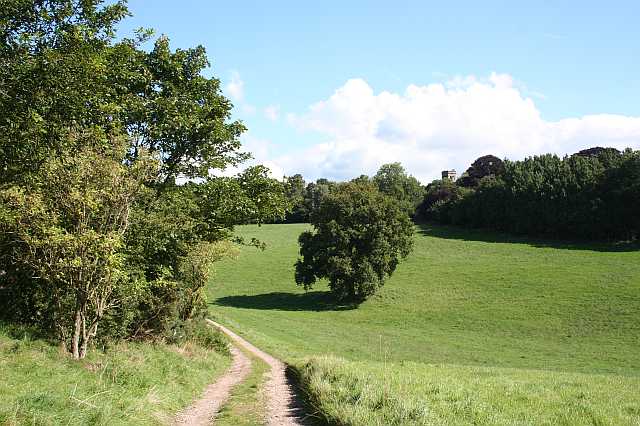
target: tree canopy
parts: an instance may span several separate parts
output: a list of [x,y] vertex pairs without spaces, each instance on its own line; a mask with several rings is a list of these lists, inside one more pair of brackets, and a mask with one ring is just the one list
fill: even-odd
[[424,197],[424,189],[420,183],[415,177],[408,175],[400,163],[396,162],[382,165],[374,177],[373,175],[372,182],[378,187],[379,191],[395,199],[399,204],[402,210],[406,212],[409,216],[413,216],[417,207]]
[[327,278],[332,291],[340,301],[361,302],[373,294],[383,285],[386,278],[394,272],[401,259],[407,256],[412,248],[413,225],[406,213],[402,211],[395,200],[383,194],[373,185],[361,182],[341,183],[322,200],[317,210],[311,214],[311,220],[314,230],[302,233],[299,238],[301,259],[296,262],[295,282],[309,290],[318,279]]
[[562,158],[552,154],[541,155],[527,158],[521,161],[506,161],[500,166],[501,171],[487,167],[487,157],[480,157],[470,169],[469,178],[481,177],[469,188],[465,188],[460,181],[454,184],[437,181],[429,185],[426,196],[421,207],[422,217],[465,226],[483,227],[536,236],[547,235],[585,239],[630,240],[640,237],[640,227],[638,221],[640,209],[639,162],[639,152],[628,149],[623,152],[614,149],[596,147]]
[[[240,136],[246,127],[239,121],[231,121],[232,103],[222,94],[219,79],[203,75],[209,64],[204,46],[173,50],[167,37],[159,37],[148,52],[140,46],[153,38],[150,30],[139,30],[133,38],[115,39],[115,26],[130,14],[124,1],[106,3],[101,0],[7,0],[0,9],[0,196],[3,202],[0,213],[0,316],[33,324],[58,337],[77,359],[84,356],[92,338],[100,339],[169,334],[204,307],[203,283],[207,281],[210,263],[231,252],[233,225],[283,219],[288,207],[282,183],[269,177],[266,167],[254,166],[233,177],[216,177],[213,171],[235,166],[250,156],[241,151]],[[175,182],[192,180],[180,186]]]

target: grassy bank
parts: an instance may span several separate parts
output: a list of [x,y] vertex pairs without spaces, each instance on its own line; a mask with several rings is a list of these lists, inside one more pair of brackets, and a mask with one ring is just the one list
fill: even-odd
[[0,325],[0,425],[46,425],[59,424],[82,425],[106,425],[129,424],[142,425],[170,424],[176,412],[190,404],[202,391],[207,384],[215,380],[230,364],[230,358],[191,342],[181,346],[144,343],[122,343],[110,348],[105,352],[94,350],[83,361],[72,361],[55,346],[35,338],[26,330]]
[[[340,368],[360,376],[356,379],[348,374],[328,381],[328,386],[353,386],[350,392],[317,393],[323,410],[342,419],[392,419],[394,409],[387,398],[378,406],[352,404],[386,379],[396,383],[390,394],[402,395],[400,401],[411,401],[436,416],[438,405],[454,417],[426,417],[427,424],[435,418],[451,423],[472,421],[460,408],[467,404],[477,422],[515,422],[518,411],[534,420],[525,423],[561,422],[561,418],[579,418],[590,424],[589,417],[619,419],[622,425],[637,418],[638,395],[624,391],[639,385],[640,363],[640,253],[637,246],[569,243],[515,238],[497,234],[446,227],[417,227],[414,252],[398,269],[379,294],[358,307],[335,304],[323,284],[309,293],[296,286],[293,277],[298,248],[297,237],[308,225],[265,225],[240,227],[239,232],[246,238],[257,237],[269,245],[264,253],[246,246],[237,260],[223,261],[209,287],[210,314],[259,346],[302,368],[309,357],[332,355],[346,360]],[[421,396],[425,388],[419,384],[406,384],[412,379],[446,384],[450,390],[476,389],[475,396],[466,393],[463,399],[424,400]],[[575,417],[577,401],[583,393],[587,399],[583,417]],[[606,392],[616,393],[620,387],[620,404],[607,402]],[[326,395],[342,395],[326,404]],[[358,418],[358,410],[371,411]],[[485,382],[488,389],[479,392]]]

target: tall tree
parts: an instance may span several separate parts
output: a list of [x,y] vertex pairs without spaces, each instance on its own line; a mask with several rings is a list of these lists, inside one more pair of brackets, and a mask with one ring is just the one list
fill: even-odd
[[371,181],[378,187],[379,191],[395,199],[399,204],[402,210],[412,217],[415,215],[416,209],[422,200],[424,195],[424,189],[420,183],[415,177],[408,175],[400,163],[395,163],[383,164]]
[[296,174],[292,176],[286,177],[284,182],[285,192],[287,198],[291,206],[291,210],[289,214],[287,214],[286,221],[292,223],[300,223],[308,221],[309,217],[309,213],[305,204],[305,190],[306,192],[305,182],[301,174]]
[[470,187],[477,187],[482,179],[486,177],[499,177],[504,174],[505,169],[504,162],[498,157],[491,155],[486,155],[476,159],[466,171],[458,180],[457,183],[459,186]]

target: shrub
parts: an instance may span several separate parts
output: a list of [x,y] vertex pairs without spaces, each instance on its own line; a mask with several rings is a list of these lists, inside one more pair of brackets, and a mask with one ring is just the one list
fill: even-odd
[[192,342],[210,350],[214,350],[219,353],[229,355],[230,353],[228,340],[225,335],[216,328],[207,323],[205,319],[200,318],[180,322],[166,337],[168,343],[179,344],[183,344],[187,342]]

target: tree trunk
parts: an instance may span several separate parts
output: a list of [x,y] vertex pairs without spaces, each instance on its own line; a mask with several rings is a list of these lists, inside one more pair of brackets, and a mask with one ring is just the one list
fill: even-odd
[[75,317],[74,332],[72,340],[72,355],[74,359],[80,359],[79,345],[80,343],[81,330],[83,321],[82,320],[81,311],[79,307],[77,307]]

